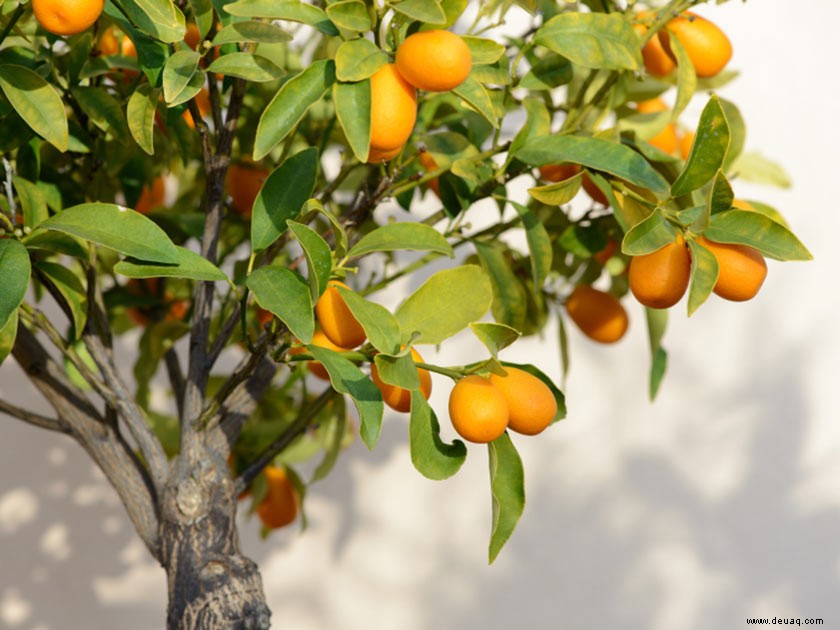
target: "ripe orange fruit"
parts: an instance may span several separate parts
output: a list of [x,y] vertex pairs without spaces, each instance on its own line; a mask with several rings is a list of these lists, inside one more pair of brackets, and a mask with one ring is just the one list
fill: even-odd
[[[209,93],[206,88],[201,88],[194,98],[200,114],[203,119],[211,112],[212,108],[210,101]],[[186,123],[191,129],[195,129],[195,122],[189,108],[183,112],[183,118]]]
[[341,296],[337,287],[349,289],[347,285],[337,280],[333,280],[328,283],[327,288],[318,300],[315,307],[315,314],[324,333],[333,343],[345,349],[354,348],[362,344],[366,338],[364,329],[355,318]]
[[[419,154],[419,161],[425,170],[429,171],[433,171],[437,169],[438,165],[434,159],[428,151],[424,151]],[[440,198],[440,190],[438,177],[427,182],[428,187]]]
[[[379,376],[378,371],[375,364],[371,363],[371,379],[381,392],[384,401],[388,406],[397,411],[404,413],[410,411],[411,401],[411,391],[385,383]],[[427,370],[418,368],[417,371],[420,384],[420,391],[427,400],[430,395],[432,386],[431,375]],[[422,363],[424,358],[413,348],[411,348],[411,354],[415,363]]]
[[696,241],[712,252],[717,260],[719,268],[719,276],[714,288],[714,293],[725,299],[733,301],[745,301],[753,298],[758,292],[766,278],[767,270],[766,260],[756,249],[740,244],[717,243],[701,236]]
[[611,294],[594,288],[588,285],[579,285],[572,292],[566,300],[565,306],[570,318],[586,336],[601,343],[614,343],[621,339],[629,326],[629,318],[618,298]]
[[249,218],[252,213],[254,202],[259,192],[269,175],[269,171],[259,166],[241,163],[231,163],[228,168],[225,179],[227,191],[231,198],[231,206],[237,214],[244,218]]
[[32,7],[35,18],[43,28],[53,34],[63,36],[81,33],[91,26],[98,19],[104,8],[104,0],[32,0]]
[[[675,125],[669,122],[661,131],[646,141],[650,144],[669,154],[673,154],[678,149],[678,144]],[[655,98],[637,103],[637,111],[642,114],[663,112],[669,109],[666,103],[659,98]]]
[[402,145],[393,149],[381,150],[371,147],[368,154],[367,163],[376,163],[388,161],[392,159],[401,153],[405,145]]
[[184,38],[184,41],[191,50],[196,50],[201,41],[201,36],[198,28],[196,24],[190,21],[187,26]]
[[610,258],[615,254],[618,249],[618,244],[613,238],[609,238],[605,246],[599,251],[594,254],[593,258],[602,265],[605,265]]
[[[665,50],[662,45],[657,34],[651,37],[648,41],[642,48],[642,55],[644,67],[649,74],[658,77],[664,77],[670,74],[674,70],[676,66],[674,62]],[[634,24],[633,27],[639,36],[643,37],[648,29],[644,24]],[[644,12],[639,15],[639,19],[645,19],[649,12]]]
[[145,215],[152,209],[163,204],[165,200],[166,193],[164,180],[162,176],[158,176],[153,181],[151,185],[143,188],[134,208],[137,212]]
[[584,190],[590,197],[595,202],[608,207],[610,204],[608,198],[594,182],[586,172],[585,172],[582,178],[582,186]]
[[[349,349],[336,346],[321,330],[316,330],[310,343],[316,346],[329,349],[338,352],[342,352]],[[319,361],[307,361],[307,367],[310,373],[323,380],[330,381],[329,374],[324,366]],[[301,354],[307,352],[306,348],[302,346],[295,346],[288,351],[290,355]]]
[[395,59],[396,68],[406,81],[416,88],[431,92],[442,92],[457,88],[468,76],[471,69],[471,54],[468,46],[461,37],[451,32],[442,30],[430,30],[415,33],[404,40],[397,50]]
[[121,54],[121,55],[131,57],[136,57],[136,49],[131,39],[114,26],[111,26],[104,31],[99,39],[98,48],[101,55],[106,56]]
[[682,235],[678,234],[676,240],[655,251],[648,254],[632,257],[629,266],[629,285],[633,294],[640,303],[651,308],[669,308],[678,302],[684,294],[689,283],[691,262],[689,253]]
[[264,525],[271,529],[276,529],[287,525],[293,522],[297,516],[299,499],[297,492],[283,468],[274,466],[267,466],[263,471],[266,478],[268,488],[266,496],[256,509],[256,513]]
[[680,154],[683,160],[687,160],[690,154],[694,141],[696,133],[692,131],[686,131],[682,136],[679,141]]
[[550,425],[557,412],[557,405],[553,394],[549,387],[541,380],[535,376],[521,369],[505,366],[507,373],[505,377],[494,374],[490,375],[490,381],[502,394],[507,402],[509,413],[509,419],[508,428],[526,435],[537,435]]
[[373,154],[390,155],[381,159],[389,159],[399,153],[394,151],[405,144],[412,132],[416,121],[416,111],[417,107],[416,90],[399,74],[394,64],[385,64],[371,76],[371,128],[370,149]]
[[568,163],[550,164],[539,167],[539,172],[541,177],[546,180],[555,183],[568,179],[579,173],[581,169],[580,165],[566,162]]
[[160,302],[142,306],[129,307],[126,311],[127,315],[138,325],[145,326],[152,321],[182,321],[189,311],[189,302],[185,300],[177,300],[168,290],[161,295],[160,278],[145,278],[143,279],[131,279],[126,286],[128,293],[134,296],[153,299]]
[[501,391],[489,379],[476,375],[470,375],[459,380],[451,392],[448,405],[451,422],[457,433],[466,440],[477,443],[486,443],[495,440],[505,432],[509,421],[509,411],[507,402]]
[[732,46],[730,40],[715,24],[696,14],[687,12],[669,21],[666,26],[658,34],[664,49],[672,59],[676,59],[670,48],[670,35],[675,36],[683,46],[693,66],[698,77],[707,78],[715,76],[727,65],[732,55]]
[[256,307],[256,318],[259,326],[261,330],[263,329],[273,320],[274,316],[272,312],[268,310],[261,307]]

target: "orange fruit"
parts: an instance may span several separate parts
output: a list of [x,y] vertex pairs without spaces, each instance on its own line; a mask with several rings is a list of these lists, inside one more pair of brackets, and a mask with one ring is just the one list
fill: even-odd
[[[662,46],[657,34],[651,37],[648,41],[642,48],[642,56],[645,69],[650,74],[657,77],[664,77],[670,74],[674,70],[676,66],[674,62]],[[633,26],[639,36],[643,37],[648,29],[644,24],[634,24]],[[641,13],[640,18],[645,17]]]
[[[329,349],[339,353],[349,349],[336,346],[321,330],[316,330],[312,339],[311,344],[320,347]],[[307,367],[310,373],[323,380],[330,381],[329,374],[324,366],[316,361],[307,361]],[[289,354],[295,355],[307,352],[306,348],[302,346],[297,346],[289,349]]]
[[698,77],[707,78],[715,76],[727,65],[732,55],[732,45],[727,36],[713,23],[698,15],[691,12],[687,12],[670,20],[658,34],[664,49],[672,59],[676,59],[670,48],[670,35],[676,37],[682,45],[695,70]]
[[509,411],[507,402],[501,391],[489,379],[476,375],[470,375],[459,380],[451,391],[448,405],[451,422],[457,433],[467,441],[478,443],[486,443],[495,440],[505,432],[509,421]]
[[[673,154],[678,149],[678,144],[675,125],[669,122],[661,131],[646,141],[650,144],[669,154]],[[655,98],[637,103],[637,111],[644,114],[661,112],[669,109],[665,102],[659,98]]]
[[601,343],[614,343],[621,339],[629,326],[629,318],[624,308],[617,297],[609,293],[594,288],[588,285],[579,285],[572,292],[566,300],[565,306],[570,318],[586,336]]
[[470,49],[461,37],[451,32],[442,30],[430,30],[415,33],[404,40],[397,50],[395,60],[396,68],[405,80],[416,88],[431,92],[442,92],[454,89],[466,80],[471,70],[471,56]]
[[32,0],[32,7],[35,18],[43,28],[53,34],[63,36],[81,33],[94,24],[104,9],[104,0]]
[[535,376],[521,369],[505,366],[507,376],[500,376],[494,373],[490,377],[490,382],[501,392],[507,403],[509,412],[509,419],[508,428],[525,435],[535,435],[541,432],[550,425],[557,412],[557,405],[556,400],[550,388],[541,380]]
[[744,200],[740,199],[734,199],[732,203],[732,208],[745,211],[755,211],[755,208],[748,202]]
[[267,493],[265,497],[256,509],[256,513],[265,527],[272,529],[280,528],[293,522],[297,516],[299,499],[297,492],[283,468],[269,465],[263,470],[267,483]]
[[680,154],[683,160],[687,160],[690,154],[695,139],[696,133],[692,131],[686,131],[682,136],[679,141]]
[[613,238],[609,238],[605,246],[599,251],[594,254],[593,258],[602,265],[605,265],[610,258],[615,254],[618,249],[618,244]]
[[[438,169],[438,165],[434,159],[428,151],[424,151],[419,154],[419,161],[420,163],[426,171],[433,171]],[[428,187],[440,198],[439,178],[435,178],[427,182]]]
[[184,41],[191,50],[196,50],[201,41],[201,36],[198,28],[195,23],[189,22],[187,26],[184,38]]
[[328,283],[327,288],[318,300],[315,307],[315,313],[322,330],[327,337],[336,345],[346,349],[358,347],[367,339],[364,329],[355,318],[336,287],[350,288],[341,281],[333,280]]
[[258,194],[269,175],[269,170],[257,166],[241,163],[231,163],[228,168],[225,180],[228,194],[231,198],[231,206],[237,214],[244,218],[248,218],[252,215],[253,205]]
[[127,291],[132,295],[137,297],[152,298],[159,302],[147,305],[130,307],[126,310],[127,315],[138,325],[145,326],[152,321],[182,321],[189,311],[189,301],[176,299],[168,291],[161,294],[160,278],[145,278],[143,279],[131,279],[126,286]]
[[608,198],[594,182],[586,172],[585,172],[582,178],[582,186],[584,190],[590,197],[595,202],[608,207],[610,204]]
[[570,178],[579,173],[581,169],[580,165],[571,163],[548,164],[538,168],[541,178],[554,183],[560,182]]
[[[371,379],[380,391],[384,401],[388,406],[397,411],[404,413],[410,411],[411,401],[411,391],[406,389],[391,385],[384,382],[380,378],[375,364],[371,363]],[[431,392],[432,383],[430,374],[427,370],[418,368],[417,371],[420,384],[420,390],[424,397],[428,400]],[[411,348],[411,354],[415,363],[422,363],[424,358],[413,348]]]
[[[212,108],[208,90],[205,88],[201,88],[194,98],[196,104],[202,118],[204,118],[211,112]],[[189,108],[183,112],[183,118],[186,123],[191,129],[195,129],[195,122]]]
[[164,180],[162,176],[158,176],[153,181],[151,185],[143,188],[134,208],[137,212],[146,215],[152,209],[163,204],[165,200],[166,193]]
[[417,107],[416,90],[397,72],[395,64],[385,64],[371,76],[371,129],[370,152],[390,155],[381,159],[389,159],[396,155],[395,149],[403,146],[411,135],[416,121],[416,111]]
[[261,330],[263,329],[273,320],[274,316],[272,312],[268,310],[261,307],[256,307],[256,318],[259,326]]
[[401,153],[405,145],[402,145],[393,149],[383,150],[376,149],[372,147],[369,150],[367,161],[369,163],[376,163],[388,161],[392,159]]
[[677,303],[683,296],[689,283],[691,262],[689,253],[682,235],[678,234],[676,240],[651,253],[632,257],[629,266],[629,285],[633,294],[640,303],[651,308],[668,308]]
[[766,277],[767,271],[766,261],[758,251],[748,246],[737,244],[718,243],[701,236],[696,240],[701,245],[712,252],[717,260],[719,269],[719,276],[713,290],[719,296],[730,301],[745,301],[753,298],[759,291]]

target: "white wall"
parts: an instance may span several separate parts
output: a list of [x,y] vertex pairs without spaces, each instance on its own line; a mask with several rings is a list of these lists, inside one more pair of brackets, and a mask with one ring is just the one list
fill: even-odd
[[[688,321],[682,304],[674,310],[668,338],[670,369],[657,402],[646,401],[648,357],[641,310],[633,307],[630,335],[615,347],[597,347],[572,330],[572,371],[566,386],[570,418],[539,437],[515,439],[525,462],[528,505],[519,528],[492,568],[485,563],[490,514],[485,450],[473,449],[460,475],[447,482],[428,482],[412,469],[407,452],[405,418],[388,417],[378,449],[369,453],[359,442],[346,453],[332,476],[312,488],[308,504],[310,527],[303,535],[284,530],[261,543],[255,522],[243,524],[243,545],[261,564],[276,626],[296,630],[381,630],[543,628],[666,630],[745,627],[747,616],[822,617],[829,628],[840,622],[840,434],[837,395],[840,355],[837,322],[836,149],[840,146],[835,69],[838,3],[767,0],[703,8],[735,42],[733,65],[744,74],[722,94],[739,104],[749,125],[748,146],[784,163],[796,185],[788,191],[737,185],[738,196],[762,199],[781,208],[816,258],[813,263],[774,263],[760,295],[750,303],[735,304],[713,299]],[[124,630],[146,630],[163,626],[164,576],[141,548],[110,489],[72,442],[3,418],[0,426],[0,627],[63,630],[118,627]],[[560,379],[556,338],[550,327],[544,340],[518,344],[504,358],[536,361]],[[0,394],[19,401],[23,390],[13,368],[0,369]],[[432,403],[443,412],[449,385],[436,379]],[[440,354],[441,361],[462,362],[470,344]]]

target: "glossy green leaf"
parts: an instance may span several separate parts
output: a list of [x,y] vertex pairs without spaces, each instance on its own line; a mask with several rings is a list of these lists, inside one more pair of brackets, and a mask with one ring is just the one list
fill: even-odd
[[0,328],[0,366],[4,362],[11,352],[14,346],[18,329],[18,309],[14,309],[8,318],[5,325]]
[[519,87],[530,90],[551,90],[562,85],[566,85],[572,80],[573,74],[572,65],[568,59],[560,55],[554,54],[549,54],[532,66],[519,83]]
[[522,103],[526,113],[526,119],[525,123],[517,133],[512,142],[509,154],[507,159],[508,163],[513,159],[513,155],[531,139],[536,137],[549,135],[551,130],[551,115],[546,106],[545,102],[541,99],[529,97],[524,99]]
[[287,220],[297,217],[303,205],[313,192],[318,169],[318,150],[313,146],[289,158],[269,175],[258,194],[253,205],[251,228],[251,242],[253,251],[258,252],[267,248],[287,230]]
[[470,327],[475,335],[487,348],[494,358],[498,358],[498,353],[516,341],[521,336],[520,332],[506,325],[493,322],[472,322]]
[[221,29],[214,37],[212,41],[213,47],[231,43],[281,43],[291,40],[292,36],[280,27],[270,23],[254,21],[243,21],[230,24]]
[[26,248],[17,241],[6,238],[0,240],[0,276],[3,280],[0,284],[0,328],[4,327],[13,313],[15,313],[22,302],[29,286],[31,268],[29,256]]
[[728,173],[730,172],[735,161],[741,156],[746,140],[746,125],[740,112],[735,104],[725,99],[720,98],[719,101],[729,126],[730,134],[730,144],[724,162],[724,171]]
[[129,99],[126,112],[128,125],[131,135],[144,152],[150,155],[154,155],[153,135],[156,104],[161,90],[151,88],[148,84],[144,84],[134,91]]
[[621,249],[624,254],[634,256],[648,254],[657,250],[674,241],[677,236],[677,230],[663,216],[661,212],[657,210],[626,233],[622,241]]
[[533,212],[527,206],[511,201],[512,205],[521,219],[526,234],[526,238],[531,256],[531,262],[532,276],[535,288],[541,289],[548,274],[551,269],[553,253],[551,239],[546,229]]
[[493,39],[470,36],[461,37],[470,50],[472,65],[492,64],[498,61],[505,53],[505,47]]
[[25,226],[32,228],[37,226],[49,217],[49,211],[46,196],[37,185],[19,176],[13,176],[12,179],[13,186],[17,193],[23,213]]
[[730,209],[734,201],[734,193],[723,171],[718,171],[713,181],[703,215],[692,226],[692,230],[699,233],[706,229],[708,226],[711,215],[719,213]]
[[335,59],[337,80],[345,82],[357,82],[369,78],[383,65],[389,62],[387,55],[371,41],[364,38],[359,38],[343,42],[337,50]]
[[697,76],[693,65],[685,49],[677,37],[671,37],[669,41],[671,50],[676,57],[677,63],[677,93],[674,106],[671,113],[671,120],[676,121],[679,116],[684,110],[694,95],[697,87]]
[[485,87],[470,75],[465,81],[451,91],[485,118],[494,128],[498,127],[498,123],[496,111]]
[[11,106],[30,128],[62,152],[68,150],[69,136],[67,117],[61,97],[55,88],[38,74],[26,67],[12,64],[0,64],[0,88]]
[[350,258],[356,258],[372,252],[383,251],[396,251],[405,250],[438,252],[453,258],[454,250],[443,235],[432,227],[421,223],[407,222],[398,222],[384,225],[370,232],[361,238],[350,250],[347,255]]
[[556,16],[544,24],[534,36],[534,42],[547,48],[567,58],[577,65],[589,68],[620,70],[638,70],[642,64],[641,55],[637,37],[629,21],[620,13],[579,13],[569,12]]
[[410,391],[419,390],[420,386],[418,370],[409,351],[407,353],[396,356],[380,353],[375,356],[374,362],[377,369],[379,378],[387,384],[406,389]]
[[319,234],[306,225],[288,220],[287,224],[300,244],[306,257],[309,274],[309,282],[313,303],[320,297],[328,283],[332,267],[332,253],[328,244]]
[[198,70],[198,65],[202,55],[192,50],[179,50],[168,58],[163,69],[163,80],[162,84],[165,103],[172,105],[186,102],[181,96]]
[[208,72],[213,72],[227,76],[237,77],[253,82],[269,82],[284,76],[285,72],[271,61],[261,55],[245,52],[233,52],[221,56],[212,62],[208,68]]
[[563,162],[573,162],[593,169],[611,174],[633,184],[649,189],[658,196],[666,196],[669,191],[668,182],[641,156],[627,146],[601,138],[564,135],[551,135],[530,139],[516,154],[517,158],[531,165],[538,166]]
[[688,315],[691,316],[708,298],[711,294],[717,281],[719,273],[719,267],[715,255],[692,239],[688,243],[691,255],[691,270],[688,303]]
[[357,293],[338,287],[339,292],[348,307],[364,330],[369,341],[378,351],[389,354],[395,353],[399,350],[400,338],[400,326],[394,315],[384,307],[378,304],[368,301]]
[[556,183],[529,188],[528,193],[535,199],[547,205],[561,205],[569,202],[576,196],[580,189],[583,175],[583,171],[576,175]]
[[214,19],[213,5],[212,0],[189,0],[190,5],[193,17],[199,30],[200,37],[204,39],[209,32],[213,25]]
[[742,153],[729,169],[739,180],[766,185],[770,185],[786,189],[792,187],[792,181],[782,166],[757,152]]
[[77,338],[84,329],[87,319],[88,305],[87,290],[83,279],[69,267],[51,261],[38,261],[35,266],[47,281],[51,283],[64,299],[72,314],[72,323]]
[[645,307],[645,311],[652,359],[649,378],[649,398],[653,402],[658,392],[667,367],[667,353],[661,344],[668,323],[668,309],[654,309]]
[[41,224],[41,228],[66,233],[114,250],[140,260],[171,264],[178,264],[178,252],[176,247],[162,229],[150,219],[131,209],[108,203],[85,203],[67,209],[55,215]]
[[761,213],[751,211],[731,210],[712,216],[710,226],[702,233],[710,240],[723,243],[736,243],[753,247],[766,256],[780,260],[812,260],[812,255],[808,250],[790,230]]
[[451,477],[459,471],[466,458],[467,452],[465,444],[460,440],[455,439],[451,445],[442,441],[440,437],[440,426],[437,418],[432,408],[420,392],[413,392],[412,396],[409,432],[411,460],[414,466],[424,477],[434,480],[443,480]]
[[388,2],[394,10],[412,19],[427,23],[436,24],[442,24],[446,22],[447,18],[445,13],[438,0],[404,0],[396,2]]
[[280,89],[262,113],[257,128],[253,156],[256,161],[266,156],[275,146],[283,140],[302,119],[311,105],[318,101],[332,85],[335,81],[335,63],[330,60],[322,60],[311,63],[304,71],[287,81]]
[[286,20],[298,22],[313,26],[325,35],[334,36],[340,35],[338,29],[329,19],[323,9],[299,0],[240,0],[224,6],[224,10],[231,15],[249,18],[261,18]]
[[428,344],[437,344],[467,327],[472,322],[480,320],[487,312],[493,302],[493,291],[488,277],[481,267],[474,265],[466,265],[440,271],[432,276],[403,302],[396,312],[396,316],[401,328],[402,342],[407,342],[414,334],[419,333],[419,341]]
[[492,524],[489,551],[489,563],[493,563],[504,545],[512,534],[524,510],[525,504],[524,471],[521,459],[507,432],[498,439],[488,444],[492,507]]
[[117,0],[115,3],[128,18],[135,27],[147,35],[164,43],[173,43],[182,41],[185,33],[185,19],[183,14],[171,0]]
[[333,101],[335,105],[337,118],[345,134],[347,140],[354,154],[359,161],[364,163],[367,159],[370,145],[371,125],[371,85],[369,79],[353,83],[334,83],[333,88]]
[[717,96],[712,96],[702,113],[692,148],[683,170],[670,188],[673,196],[683,195],[700,188],[710,181],[722,166],[729,147],[730,137],[729,127]]
[[490,278],[494,297],[491,308],[494,319],[498,322],[512,327],[517,330],[523,330],[527,313],[527,297],[525,289],[513,271],[504,246],[498,242],[482,242],[474,242],[481,263]]
[[127,141],[129,132],[125,117],[119,102],[105,88],[97,87],[82,87],[78,86],[72,89],[72,93],[81,108],[93,123],[101,130],[112,134],[114,138],[121,142]]
[[258,268],[251,273],[247,280],[247,285],[254,294],[256,300],[261,307],[271,312],[287,325],[290,331],[303,343],[307,344],[311,342],[315,324],[311,295],[307,284],[299,275],[288,269],[276,266]]
[[69,235],[40,229],[36,229],[27,237],[23,241],[28,250],[39,250],[45,252],[62,254],[81,259],[86,260],[89,254],[88,250],[83,241]]
[[364,3],[360,0],[342,0],[327,6],[326,11],[327,15],[334,24],[340,28],[351,31],[363,32],[371,29],[371,25],[370,16]]
[[114,267],[115,272],[127,277],[136,278],[169,277],[182,278],[203,281],[227,281],[227,276],[217,266],[199,254],[183,247],[176,246],[177,264],[157,264],[131,258],[118,262]]

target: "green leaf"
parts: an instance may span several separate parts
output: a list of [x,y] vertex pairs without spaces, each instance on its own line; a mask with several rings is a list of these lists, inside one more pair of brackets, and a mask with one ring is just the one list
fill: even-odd
[[558,206],[569,202],[576,196],[580,189],[583,175],[583,171],[567,179],[552,184],[534,187],[528,189],[528,193],[535,199],[547,205]]
[[296,0],[240,0],[224,6],[224,10],[231,15],[249,18],[262,18],[295,21],[313,26],[325,35],[334,36],[339,35],[339,30],[328,18],[324,10],[310,4]]
[[154,155],[153,135],[156,104],[160,93],[160,89],[153,89],[147,84],[143,84],[132,93],[127,105],[127,116],[128,126],[132,136],[143,151],[150,155]]
[[306,225],[292,221],[288,221],[288,225],[300,244],[307,260],[309,275],[309,284],[313,302],[314,304],[327,286],[332,268],[332,253],[328,244],[319,234]]
[[432,24],[442,24],[447,21],[447,17],[438,0],[403,0],[400,2],[389,2],[394,10],[414,20]]
[[553,253],[550,237],[546,229],[533,212],[527,207],[511,200],[511,204],[519,215],[526,232],[526,238],[531,256],[532,276],[535,288],[541,289],[548,274],[551,269]]
[[405,354],[395,356],[382,353],[376,354],[374,361],[380,379],[387,384],[391,385],[412,391],[420,389],[420,383],[418,371],[410,351]]
[[650,347],[652,360],[649,379],[649,397],[652,402],[657,394],[667,367],[667,353],[661,344],[668,323],[668,309],[654,309],[646,307],[645,309]]
[[524,99],[522,103],[526,112],[526,122],[513,139],[507,160],[509,162],[513,159],[513,155],[521,148],[532,138],[549,135],[551,128],[551,114],[548,110],[544,101],[541,99],[529,97]]
[[195,21],[202,39],[207,35],[212,27],[214,21],[213,6],[212,0],[190,0],[190,4]]
[[333,88],[333,101],[335,105],[337,118],[343,129],[348,143],[357,159],[362,163],[367,160],[370,145],[371,125],[371,89],[369,80],[364,80],[356,83],[334,83]]
[[310,484],[326,477],[334,467],[342,448],[347,429],[347,415],[343,398],[337,398],[335,403],[336,411],[327,423],[321,423],[320,429],[323,433],[323,440],[325,445],[323,458],[314,472]]
[[520,332],[506,325],[493,322],[472,322],[470,327],[475,335],[487,348],[494,358],[498,358],[498,353],[516,341],[521,336]]
[[694,95],[697,87],[697,76],[693,65],[685,49],[677,37],[670,37],[669,41],[671,51],[675,54],[677,61],[677,94],[671,116],[671,121],[676,121],[678,117],[684,110]]
[[198,70],[198,66],[201,56],[198,52],[190,50],[179,50],[168,58],[163,69],[163,80],[162,84],[165,102],[171,105],[182,103],[192,97],[180,98],[189,84]]
[[53,254],[63,254],[80,259],[87,260],[89,254],[88,250],[83,241],[69,235],[56,232],[52,232],[40,229],[36,229],[27,237],[23,241],[28,250],[39,250]]
[[668,182],[640,155],[628,147],[621,144],[600,138],[564,135],[552,135],[530,139],[516,154],[517,158],[531,165],[538,166],[563,162],[573,162],[593,169],[611,174],[628,182],[648,189],[660,197],[668,196],[669,188]]
[[0,240],[0,276],[3,280],[0,284],[0,328],[4,328],[10,317],[17,311],[24,298],[29,285],[31,269],[29,255],[26,248],[17,241],[6,238]]
[[746,126],[742,116],[739,110],[735,104],[725,99],[719,99],[720,104],[729,125],[730,133],[730,144],[724,162],[723,171],[728,172],[731,170],[734,163],[742,154],[746,139]]
[[11,106],[30,128],[62,152],[67,151],[69,143],[69,135],[67,117],[61,97],[55,88],[37,73],[23,66],[11,64],[0,64],[0,88]]
[[141,260],[170,264],[178,264],[178,255],[176,247],[161,228],[151,220],[131,209],[108,203],[85,203],[67,209],[55,215],[40,225],[41,228],[70,234]]
[[72,93],[82,110],[99,129],[112,134],[119,142],[125,142],[129,134],[129,130],[119,102],[105,88],[95,87],[73,87]]
[[416,251],[431,251],[454,257],[454,250],[445,237],[432,227],[424,224],[411,222],[398,222],[384,225],[363,236],[350,250],[347,254],[348,258],[356,258],[372,252],[409,250]]
[[197,253],[185,248],[176,246],[177,264],[157,264],[131,258],[118,262],[114,267],[115,272],[127,277],[136,278],[167,277],[183,278],[202,281],[227,281],[227,275],[211,262]]
[[267,248],[287,230],[287,220],[297,217],[303,205],[313,192],[318,168],[318,150],[313,146],[289,158],[269,175],[258,194],[253,206],[251,229],[251,242],[253,251],[258,252]]
[[71,268],[58,263],[46,261],[38,261],[35,266],[58,291],[62,296],[69,307],[72,314],[72,321],[76,338],[80,337],[87,321],[88,303],[87,290],[84,282]]
[[0,366],[11,352],[14,346],[18,329],[18,309],[14,309],[9,316],[5,325],[0,328]]
[[182,41],[185,33],[185,19],[183,14],[171,0],[118,0],[114,2],[137,29],[153,38],[165,43],[173,43]]
[[674,241],[677,236],[677,231],[664,217],[658,209],[627,232],[622,241],[621,249],[624,254],[634,256],[648,254],[657,250]]
[[243,21],[230,24],[221,29],[212,40],[213,47],[231,43],[281,43],[291,40],[292,36],[280,27],[266,22],[250,21]]
[[287,325],[290,331],[303,343],[307,344],[311,342],[315,324],[311,296],[308,286],[302,278],[291,270],[282,267],[268,266],[253,271],[247,280],[247,286],[253,292],[257,302],[263,308],[271,312]]
[[484,86],[471,76],[468,76],[466,80],[451,91],[485,118],[494,128],[498,128],[498,123],[496,111],[490,98]]
[[340,28],[351,31],[363,32],[371,29],[371,25],[370,16],[364,3],[359,0],[343,0],[327,6],[326,12],[331,21]]
[[396,318],[385,307],[367,300],[355,292],[338,287],[338,291],[353,315],[365,331],[367,337],[372,345],[381,352],[388,354],[398,352],[400,341],[400,327]]
[[318,102],[335,81],[335,63],[330,60],[322,60],[311,63],[304,71],[287,81],[280,89],[262,113],[257,128],[253,154],[254,160],[259,160],[266,156],[275,146],[283,140],[302,119],[311,105]]
[[13,186],[17,193],[23,212],[25,226],[32,228],[37,226],[49,217],[49,211],[46,196],[37,185],[19,176],[12,176]]
[[740,155],[734,162],[730,168],[733,174],[743,181],[766,185],[770,185],[786,189],[792,186],[790,178],[781,165],[756,152],[748,152]]
[[533,65],[529,71],[520,81],[518,87],[530,90],[550,90],[560,86],[568,84],[572,80],[573,74],[572,64],[563,55],[549,54]]
[[335,59],[337,80],[345,82],[357,82],[368,78],[374,74],[380,67],[388,62],[388,56],[371,41],[364,38],[359,38],[343,42],[337,50]]
[[524,287],[516,276],[511,267],[510,261],[506,255],[506,247],[497,241],[475,242],[475,247],[482,265],[490,278],[494,296],[492,304],[492,314],[496,321],[519,330],[523,330],[527,314],[527,295]]
[[713,94],[702,113],[692,148],[683,170],[673,184],[671,188],[672,195],[677,196],[683,195],[700,188],[710,181],[722,167],[730,142],[730,135],[729,126],[719,101]]
[[284,76],[285,72],[271,61],[264,57],[253,53],[241,52],[232,52],[216,58],[208,68],[208,72],[213,72],[228,76],[238,77],[253,82],[265,82],[272,81]]
[[507,432],[496,440],[488,444],[492,505],[492,525],[489,549],[489,563],[492,564],[505,544],[512,534],[524,510],[525,505],[524,472],[521,459]]
[[713,216],[709,227],[702,234],[710,240],[722,243],[736,243],[753,247],[766,256],[780,260],[812,260],[812,255],[808,250],[790,230],[761,213],[741,210],[730,210]]
[[381,432],[381,425],[384,408],[381,395],[378,389],[372,382],[358,367],[338,353],[331,350],[308,344],[307,348],[314,358],[324,366],[329,375],[333,388],[340,393],[350,395],[359,413],[360,421],[360,434],[363,441],[370,450],[374,448]]
[[411,460],[414,466],[424,477],[434,480],[443,480],[451,477],[459,471],[466,458],[467,452],[465,444],[460,440],[455,439],[451,445],[442,441],[440,437],[440,425],[434,412],[429,404],[420,392],[413,392],[412,396],[409,432]]
[[495,64],[504,54],[506,49],[503,45],[491,39],[472,36],[463,36],[462,39],[467,45],[470,51],[472,65]]
[[569,13],[555,16],[538,29],[533,41],[567,58],[577,65],[589,68],[620,70],[638,70],[642,64],[641,55],[637,37],[629,21],[620,13],[605,14],[601,13]]
[[407,342],[414,334],[419,333],[421,343],[436,344],[461,331],[472,322],[479,320],[486,314],[491,305],[493,298],[492,287],[488,277],[481,267],[474,265],[466,265],[440,271],[433,275],[399,306],[396,316],[401,328],[402,341]]
[[691,316],[708,298],[711,294],[717,281],[719,273],[718,261],[713,253],[699,244],[692,238],[688,243],[691,255],[691,270],[688,303],[688,315]]

